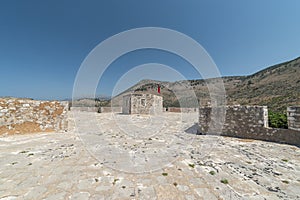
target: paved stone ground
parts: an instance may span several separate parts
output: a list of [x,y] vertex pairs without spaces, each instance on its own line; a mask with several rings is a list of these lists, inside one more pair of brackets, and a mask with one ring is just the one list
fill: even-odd
[[[72,129],[67,133],[57,133],[18,135],[0,138],[0,199],[83,199],[199,199],[300,199],[300,148],[293,146],[259,141],[213,136],[192,135],[193,129],[186,130],[194,124],[192,115],[181,118],[181,114],[167,113],[156,117],[101,114],[73,112],[70,120]],[[76,121],[76,126],[72,125]]]

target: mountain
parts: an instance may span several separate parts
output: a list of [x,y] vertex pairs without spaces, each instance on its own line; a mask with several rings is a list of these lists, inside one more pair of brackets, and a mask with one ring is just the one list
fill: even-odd
[[109,102],[111,98],[111,97],[104,95],[97,95],[96,98],[92,98],[84,97],[77,99],[71,100],[73,99],[68,100],[70,105],[74,106],[75,107],[97,107],[106,106]]
[[227,87],[227,93],[229,97],[228,102],[233,104],[237,103],[245,105],[264,105],[268,106],[270,110],[285,112],[287,106],[294,105],[300,105],[300,57],[291,61],[275,65],[267,68],[263,70],[242,79],[240,83],[235,86],[231,85]]
[[[266,105],[270,110],[278,112],[285,112],[287,106],[294,105],[300,105],[300,56],[299,58],[286,62],[272,66],[251,75],[245,76],[232,76],[222,77],[226,91],[227,105],[233,105],[239,104],[242,105]],[[199,102],[200,106],[205,106],[210,104],[209,92],[206,83],[209,81],[213,81],[213,79],[209,79],[205,80],[201,79],[199,80],[187,80],[172,82],[167,82],[151,80],[143,80],[112,99],[110,105],[117,106],[122,105],[122,100],[123,96],[129,93],[137,91],[144,91],[148,93],[152,93],[157,94],[157,85],[160,85],[165,107],[172,106],[176,107],[180,105],[175,93],[180,95],[178,96],[184,96],[184,93],[190,90],[194,90]]]

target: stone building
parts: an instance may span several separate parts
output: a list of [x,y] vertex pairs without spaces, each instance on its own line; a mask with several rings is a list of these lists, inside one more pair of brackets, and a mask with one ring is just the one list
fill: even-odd
[[125,95],[123,98],[123,108],[122,110],[124,114],[150,114],[154,115],[157,114],[161,114],[163,111],[163,98],[160,96],[152,94],[138,93],[131,93],[133,94]]

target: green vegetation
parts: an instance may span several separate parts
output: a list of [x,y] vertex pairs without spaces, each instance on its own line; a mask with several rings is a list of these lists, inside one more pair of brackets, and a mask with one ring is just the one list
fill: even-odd
[[176,187],[178,184],[175,182],[172,184]]
[[224,184],[228,184],[229,183],[227,179],[222,179],[220,182]]
[[168,176],[168,173],[162,173],[163,176]]
[[118,180],[119,182],[119,179],[114,179],[113,183],[111,184],[115,185]]
[[288,160],[286,159],[282,159],[283,162],[288,162]]
[[211,175],[215,175],[215,171],[211,171],[209,172]]
[[287,115],[284,113],[275,112],[269,111],[268,118],[269,116],[269,127],[276,128],[283,128],[287,129],[288,127],[287,119]]
[[288,184],[289,184],[289,181],[285,180],[282,180],[283,183]]
[[193,164],[189,164],[190,167],[193,168],[196,166]]
[[25,150],[18,153],[22,154],[30,152]]

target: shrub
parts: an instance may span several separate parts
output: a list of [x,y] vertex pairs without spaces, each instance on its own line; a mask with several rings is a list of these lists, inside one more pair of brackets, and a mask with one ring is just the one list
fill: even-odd
[[211,171],[209,172],[211,175],[215,175],[215,171]]
[[269,116],[269,127],[278,128],[282,128],[287,129],[288,127],[287,119],[287,115],[284,113],[275,112],[269,111],[268,118]]
[[196,166],[193,164],[189,164],[190,167],[193,168]]
[[228,184],[229,183],[227,179],[222,179],[220,182],[224,184]]
[[162,173],[163,176],[168,176],[168,173]]

